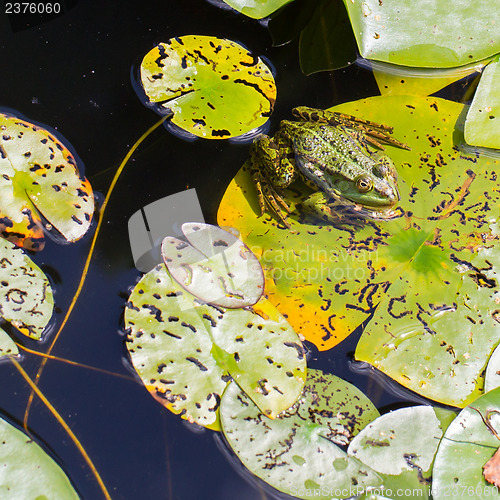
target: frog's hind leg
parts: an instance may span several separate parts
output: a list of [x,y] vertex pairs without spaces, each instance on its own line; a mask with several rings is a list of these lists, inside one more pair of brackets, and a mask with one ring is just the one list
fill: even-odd
[[302,106],[298,107],[293,110],[293,115],[301,120],[327,124],[333,126],[343,127],[354,130],[359,132],[356,138],[365,145],[370,144],[379,149],[384,150],[384,144],[389,144],[403,149],[410,150],[408,146],[391,136],[394,127],[363,119],[350,115],[331,111],[312,108]]
[[292,149],[283,144],[280,145],[275,141],[267,136],[261,136],[255,140],[251,147],[249,163],[250,172],[255,183],[261,215],[263,215],[267,207],[288,229],[290,226],[283,215],[283,211],[287,214],[291,212],[290,208],[278,190],[288,187],[295,179],[297,175],[293,160],[290,156],[294,154]]

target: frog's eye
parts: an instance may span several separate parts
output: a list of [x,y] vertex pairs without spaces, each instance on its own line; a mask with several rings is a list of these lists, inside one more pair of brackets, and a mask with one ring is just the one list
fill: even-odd
[[355,180],[356,187],[360,193],[365,193],[369,191],[373,188],[373,183],[371,179],[369,177],[365,176],[360,176]]

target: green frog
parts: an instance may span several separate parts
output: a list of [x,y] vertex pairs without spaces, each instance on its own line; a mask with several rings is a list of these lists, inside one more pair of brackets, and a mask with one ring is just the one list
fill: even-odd
[[370,146],[382,151],[386,143],[405,149],[409,147],[390,136],[392,127],[335,112],[303,107],[293,109],[293,114],[299,121],[282,121],[278,131],[273,138],[263,135],[259,136],[251,146],[250,169],[256,186],[261,215],[268,209],[288,228],[291,228],[285,217],[291,211],[281,192],[300,177],[314,192],[301,203],[305,211],[333,224],[341,224],[365,217],[376,219],[391,219],[397,215],[393,210],[400,198],[397,185],[397,174],[395,166],[389,157],[370,150]]

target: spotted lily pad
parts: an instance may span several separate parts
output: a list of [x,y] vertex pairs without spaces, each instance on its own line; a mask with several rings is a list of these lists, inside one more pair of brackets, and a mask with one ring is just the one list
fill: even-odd
[[420,406],[399,409],[381,416],[366,426],[351,442],[348,449],[348,454],[357,458],[384,477],[384,486],[393,492],[400,486],[413,489],[413,495],[422,498],[429,498],[433,461],[441,438],[447,427],[455,417],[455,413],[448,410],[437,409],[429,406]]
[[497,346],[490,357],[488,363],[485,374],[484,391],[488,392],[500,386],[500,346]]
[[58,234],[71,243],[81,238],[89,228],[94,210],[94,202],[92,190],[88,181],[80,175],[74,156],[64,144],[50,132],[42,127],[10,115],[0,113],[0,128],[3,132],[0,136],[0,233],[2,237],[31,250],[41,250],[44,245],[44,231]]
[[19,353],[17,346],[8,334],[0,327],[0,356],[9,355],[18,355]]
[[464,132],[467,143],[476,146],[500,149],[500,92],[499,88],[500,76],[500,60],[498,57],[485,68],[475,93],[473,101],[467,115]]
[[[317,370],[310,370],[302,398],[291,408],[274,420],[269,420],[235,384],[230,384],[225,391],[221,403],[220,415],[223,432],[229,444],[243,464],[254,474],[278,490],[298,498],[311,498],[315,490],[322,491],[321,499],[347,498],[363,492],[366,487],[380,487],[382,483],[380,476],[354,457],[349,457],[336,443],[345,443],[367,423],[377,417],[378,413],[370,401],[355,387],[332,375],[327,375]],[[339,491],[345,492],[339,497]]]
[[0,418],[0,494],[3,499],[80,499],[79,495],[75,491],[68,478],[57,463],[34,441],[22,432]]
[[157,400],[175,413],[180,413],[186,419],[211,428],[218,428],[217,412],[221,395],[231,376],[267,416],[273,417],[292,405],[301,393],[306,377],[306,362],[301,342],[286,320],[264,299],[253,309],[226,309],[201,303],[177,284],[170,276],[165,267],[160,265],[145,275],[130,294],[125,313],[125,323],[130,332],[127,339],[127,345],[133,365],[146,387]]
[[407,66],[426,67],[450,67],[459,66],[484,59],[500,52],[500,40],[498,26],[500,22],[500,9],[493,7],[489,0],[454,0],[452,10],[449,3],[441,0],[421,0],[417,2],[410,0],[344,0],[346,5],[361,55],[366,58]]
[[237,11],[251,18],[260,19],[268,16],[283,6],[292,1],[293,0],[225,0],[223,1]]
[[151,102],[159,104],[162,108],[173,112],[172,123],[199,137],[214,139],[222,139],[241,135],[264,124],[271,114],[276,97],[276,88],[274,79],[268,67],[257,57],[240,45],[232,41],[209,36],[195,35],[171,38],[168,42],[159,44],[145,56],[141,65],[141,80],[145,92]]
[[[24,334],[34,339],[40,339],[44,329],[51,318],[54,304],[50,284],[46,276],[34,262],[24,253],[22,249],[3,239],[0,239],[0,316],[11,324]],[[8,343],[7,350],[12,349],[12,344]]]
[[189,243],[173,237],[167,237],[163,240],[162,249],[163,258],[172,277],[186,290],[203,301],[216,305],[229,308],[239,308],[255,304],[262,295],[264,288],[264,278],[261,265],[255,255],[234,235],[216,226],[197,223],[184,223],[181,228]]
[[240,171],[226,192],[219,209],[218,224],[236,227],[245,243],[257,254],[264,268],[267,296],[287,317],[294,329],[323,350],[330,348],[351,333],[377,308],[356,349],[356,358],[372,364],[410,389],[447,404],[463,406],[481,393],[487,359],[500,340],[497,307],[498,271],[499,267],[498,236],[491,228],[499,215],[500,195],[497,183],[498,160],[479,154],[468,154],[461,150],[464,109],[462,105],[439,99],[413,96],[383,96],[344,104],[332,109],[393,126],[395,136],[413,149],[406,151],[387,146],[385,151],[394,161],[398,171],[401,200],[397,209],[402,216],[386,221],[367,220],[363,227],[347,226],[340,228],[312,223],[304,217],[300,204],[308,190],[299,183],[283,193],[293,209],[288,218],[292,230],[282,227],[269,215],[258,218],[259,209],[252,179],[245,168]]
[[500,497],[500,493],[497,487],[488,483],[483,476],[483,467],[491,458],[500,446],[498,435],[500,428],[500,389],[495,389],[483,395],[463,410],[447,429],[439,446],[435,459],[433,473],[433,499],[438,500],[455,496],[467,496],[471,498]]

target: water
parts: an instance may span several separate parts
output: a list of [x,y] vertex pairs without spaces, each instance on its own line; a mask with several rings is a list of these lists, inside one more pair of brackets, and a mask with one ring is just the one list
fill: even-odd
[[[128,369],[122,333],[124,301],[141,274],[134,267],[126,226],[131,215],[149,203],[187,188],[196,188],[207,222],[215,222],[217,207],[226,187],[247,157],[248,145],[223,141],[185,141],[160,128],[152,134],[127,166],[110,201],[83,293],[53,352],[55,356],[108,371],[113,375],[49,360],[39,386],[84,445],[114,499],[240,500],[273,497],[260,483],[240,475],[241,467],[228,460],[220,439],[209,431],[198,431],[157,404]],[[156,43],[184,34],[206,34],[232,39],[274,62],[279,98],[270,124],[271,134],[296,104],[324,108],[345,101],[379,94],[371,72],[356,65],[334,73],[323,73],[305,77],[298,68],[298,42],[272,49],[270,36],[261,24],[199,0],[66,2],[67,12],[53,20],[37,25],[37,19],[0,16],[0,43],[2,55],[1,105],[18,111],[31,120],[51,125],[66,137],[85,164],[85,172],[96,192],[105,193],[116,169],[133,142],[159,118],[136,97],[130,79],[131,69]],[[383,410],[424,400],[395,386],[350,362],[359,335],[355,333],[334,350],[321,353],[310,347],[310,366],[324,369],[356,384]],[[64,467],[83,499],[103,498],[100,489],[76,448],[42,403],[35,399],[29,418],[29,429]],[[53,281],[57,310],[54,321],[58,327],[75,291],[95,227],[95,222],[90,233],[77,244],[60,246],[48,240],[45,251],[33,257]],[[29,389],[13,365],[3,362],[0,395],[2,415],[15,423],[22,421]],[[34,377],[40,360],[32,355],[24,355],[23,366]],[[34,349],[45,348],[18,336],[16,340]]]

